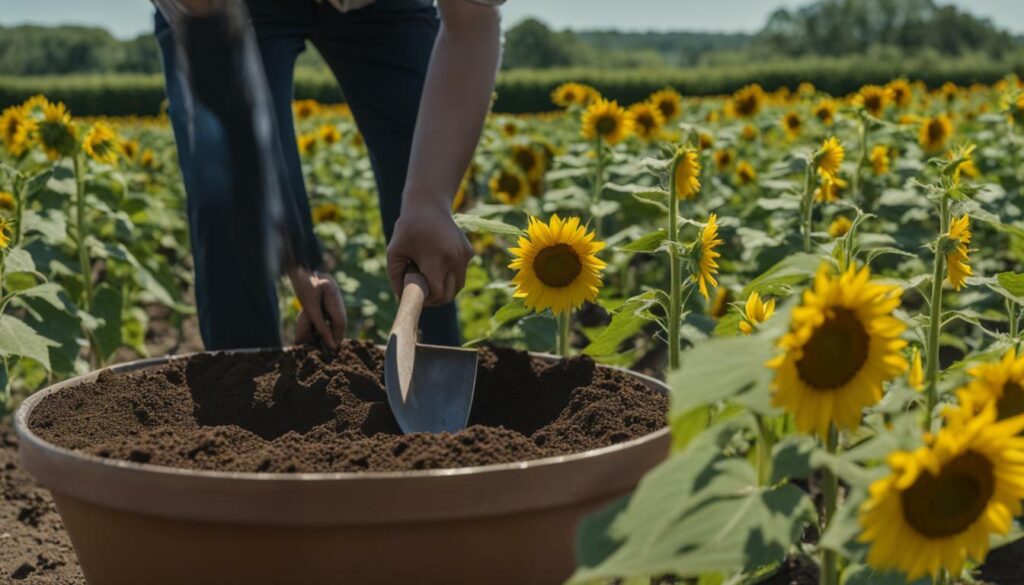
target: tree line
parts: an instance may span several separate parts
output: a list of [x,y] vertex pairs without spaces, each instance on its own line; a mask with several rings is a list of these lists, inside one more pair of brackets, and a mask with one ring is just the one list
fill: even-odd
[[[891,57],[930,55],[1000,59],[1022,50],[1024,39],[1013,36],[992,23],[952,6],[937,4],[935,0],[820,0],[794,10],[781,9],[773,13],[762,30],[754,34],[730,34],[695,32],[627,32],[611,30],[555,31],[537,19],[525,19],[506,31],[504,69],[581,67],[602,68],[647,68],[766,62],[796,58],[873,54]],[[120,41],[102,28],[69,26],[53,27],[19,26],[0,28],[0,75],[47,75],[97,73],[159,73],[161,66],[158,47],[151,34]],[[327,67],[311,47],[299,59],[299,69],[323,70]]]

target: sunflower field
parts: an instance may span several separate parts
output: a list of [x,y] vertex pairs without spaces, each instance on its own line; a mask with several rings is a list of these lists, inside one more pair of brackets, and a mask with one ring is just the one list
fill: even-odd
[[[1019,355],[1024,287],[1024,83],[1012,75],[990,86],[933,86],[900,78],[844,96],[830,96],[808,83],[770,93],[753,84],[727,96],[693,98],[668,87],[633,105],[608,101],[590,86],[569,82],[553,91],[551,113],[492,116],[452,207],[477,252],[458,302],[467,346],[492,343],[593,358],[666,378],[671,387],[672,455],[642,481],[634,495],[589,518],[579,530],[577,584],[681,582],[701,585],[754,583],[801,562],[824,584],[973,583],[990,550],[1024,537],[1018,518],[1024,493],[1024,355]],[[0,169],[0,415],[40,386],[120,360],[197,348],[183,188],[167,118],[77,118],[61,103],[38,96],[2,111]],[[345,106],[298,100],[293,107],[315,224],[348,305],[351,337],[382,340],[397,308],[389,283],[372,171],[358,127]],[[282,284],[282,318],[292,321],[300,308]]]

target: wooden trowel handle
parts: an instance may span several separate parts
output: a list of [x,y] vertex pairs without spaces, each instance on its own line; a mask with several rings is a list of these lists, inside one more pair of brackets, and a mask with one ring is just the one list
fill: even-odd
[[425,300],[428,295],[428,285],[423,275],[414,268],[405,274],[403,289],[401,294],[399,307],[390,333],[401,338],[409,336],[415,342],[420,316]]

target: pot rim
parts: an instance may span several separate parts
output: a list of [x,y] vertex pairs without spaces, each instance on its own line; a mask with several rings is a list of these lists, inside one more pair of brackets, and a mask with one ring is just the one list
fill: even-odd
[[[199,352],[137,360],[113,365],[48,386],[25,399],[15,412],[14,424],[19,440],[60,459],[85,461],[102,467],[132,472],[225,480],[246,480],[286,482],[373,480],[433,478],[483,474],[543,467],[588,459],[626,450],[661,439],[669,434],[670,428],[667,424],[656,431],[624,442],[579,452],[530,460],[465,467],[422,470],[375,472],[313,472],[291,473],[267,472],[236,472],[189,469],[105,458],[60,446],[43,439],[30,430],[29,419],[33,409],[50,395],[80,384],[92,382],[103,372],[127,373],[189,359],[198,355],[229,355],[275,351],[293,352],[302,346],[292,346],[278,348],[253,348]],[[670,389],[665,383],[652,377],[620,367],[597,364],[598,367],[616,370],[638,379],[652,389],[667,395]],[[529,352],[530,356],[549,361],[556,361],[563,358],[547,353]]]

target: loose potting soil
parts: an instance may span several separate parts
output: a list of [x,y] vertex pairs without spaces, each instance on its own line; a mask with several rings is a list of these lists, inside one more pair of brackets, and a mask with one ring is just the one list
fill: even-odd
[[515,350],[489,348],[481,350],[474,404],[467,430],[452,434],[401,434],[388,406],[383,385],[383,353],[370,344],[348,341],[335,354],[307,348],[232,355],[205,354],[137,372],[100,375],[96,382],[79,386],[42,401],[33,412],[29,426],[46,441],[103,457],[181,468],[255,472],[399,471],[473,466],[527,460],[578,452],[619,443],[656,431],[665,425],[667,398],[625,374],[597,367],[590,358],[581,357],[548,364]]

